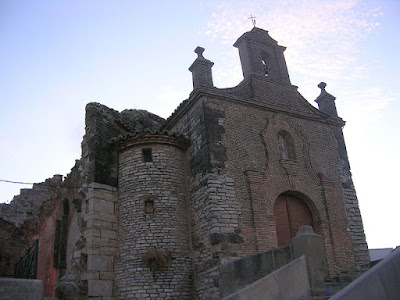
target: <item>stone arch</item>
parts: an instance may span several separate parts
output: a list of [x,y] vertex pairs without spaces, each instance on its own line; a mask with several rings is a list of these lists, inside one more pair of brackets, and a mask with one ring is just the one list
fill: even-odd
[[287,191],[280,194],[276,199],[274,205],[274,216],[276,220],[276,235],[278,246],[281,246],[289,244],[292,238],[295,237],[299,228],[304,225],[312,226],[315,232],[321,232],[320,223],[320,215],[313,201],[305,195],[296,191]]

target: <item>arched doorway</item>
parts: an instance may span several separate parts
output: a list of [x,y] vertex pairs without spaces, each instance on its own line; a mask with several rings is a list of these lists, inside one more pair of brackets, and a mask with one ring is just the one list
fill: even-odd
[[295,196],[288,194],[281,194],[277,199],[274,206],[274,214],[276,218],[276,228],[278,244],[279,247],[285,245],[290,244],[292,238],[295,237],[299,228],[304,225],[312,226],[313,221],[311,213],[309,209],[305,203],[300,199]]

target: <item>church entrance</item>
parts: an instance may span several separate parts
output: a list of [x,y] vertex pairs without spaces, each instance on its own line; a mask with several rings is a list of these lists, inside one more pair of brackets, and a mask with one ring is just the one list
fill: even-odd
[[285,245],[290,244],[292,238],[295,237],[299,228],[304,225],[312,226],[312,216],[310,211],[306,204],[301,200],[295,196],[287,194],[281,194],[277,199],[275,203],[274,210],[274,214],[276,218],[276,228],[278,244],[279,247]]

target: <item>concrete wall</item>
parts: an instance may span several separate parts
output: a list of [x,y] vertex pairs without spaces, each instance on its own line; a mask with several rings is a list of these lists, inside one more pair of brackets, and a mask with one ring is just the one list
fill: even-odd
[[0,278],[0,300],[42,300],[44,296],[44,286],[42,280],[24,279],[4,278]]
[[276,270],[292,261],[293,260],[291,248],[290,245],[283,247],[260,253],[232,261],[221,265],[220,268],[219,279],[220,297],[223,298],[243,288]]
[[[306,274],[309,281],[309,292],[314,296],[325,296],[325,288],[324,281],[327,276],[327,272],[323,242],[322,236],[315,234],[311,226],[302,226],[298,231],[297,236],[291,240],[293,244],[249,256],[222,264],[219,269],[219,286],[221,299],[242,289],[246,289],[254,283],[273,271],[284,267],[289,264],[294,260],[303,256],[307,258],[306,263],[307,267]],[[256,291],[262,287],[257,287]]]
[[379,263],[350,284],[330,299],[333,300],[342,300],[365,299],[372,299],[389,300],[400,299],[400,248],[398,248]]
[[259,299],[268,300],[277,299],[281,300],[300,299],[310,299],[310,290],[306,259],[304,255],[281,268],[266,276],[234,294],[223,299],[226,300],[239,300],[252,299],[254,300]]

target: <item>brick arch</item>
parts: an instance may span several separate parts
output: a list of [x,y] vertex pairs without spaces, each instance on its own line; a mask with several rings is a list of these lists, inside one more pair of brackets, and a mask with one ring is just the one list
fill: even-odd
[[302,193],[295,191],[287,191],[280,194],[276,199],[274,205],[274,216],[276,219],[276,235],[278,246],[281,246],[289,244],[292,238],[295,237],[299,228],[304,225],[312,226],[316,232],[321,232],[320,223],[320,215],[316,207],[311,199]]

